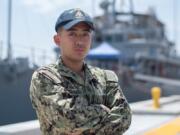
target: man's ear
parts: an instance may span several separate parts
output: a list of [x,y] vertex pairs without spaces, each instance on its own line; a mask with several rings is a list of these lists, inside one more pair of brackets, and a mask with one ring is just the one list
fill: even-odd
[[60,36],[56,35],[54,35],[54,41],[58,47],[60,44]]

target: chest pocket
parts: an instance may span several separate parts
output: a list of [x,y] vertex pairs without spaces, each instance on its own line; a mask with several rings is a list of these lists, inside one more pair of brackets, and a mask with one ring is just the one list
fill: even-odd
[[64,82],[63,85],[67,90],[68,91],[75,95],[81,95],[83,92],[83,86],[77,84],[72,78],[64,77],[63,78]]
[[86,97],[86,99],[87,99],[89,104],[102,104],[103,102],[103,97],[104,95],[102,87],[100,87],[98,83],[97,85],[92,84],[88,84],[85,89],[85,93],[84,93]]

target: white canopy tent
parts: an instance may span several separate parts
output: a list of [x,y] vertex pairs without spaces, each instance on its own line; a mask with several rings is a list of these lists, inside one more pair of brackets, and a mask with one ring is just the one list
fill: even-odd
[[87,57],[89,59],[119,59],[121,53],[116,49],[111,46],[111,45],[106,42],[104,42],[97,47],[91,50],[90,51]]

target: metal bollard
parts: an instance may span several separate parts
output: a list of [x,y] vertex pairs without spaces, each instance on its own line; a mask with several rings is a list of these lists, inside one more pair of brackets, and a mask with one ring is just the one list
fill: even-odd
[[160,108],[160,104],[159,100],[161,95],[161,88],[159,87],[152,87],[151,92],[152,97],[153,101],[153,107],[156,109]]

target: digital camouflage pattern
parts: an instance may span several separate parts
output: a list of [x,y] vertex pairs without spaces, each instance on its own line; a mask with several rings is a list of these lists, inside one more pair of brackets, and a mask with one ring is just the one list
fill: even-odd
[[126,100],[118,83],[117,77],[115,73],[109,70],[104,70],[97,68],[89,66],[86,64],[84,64],[84,79],[77,74],[73,72],[63,64],[61,58],[56,64],[52,64],[46,67],[41,68],[34,72],[31,83],[30,90],[30,95],[33,106],[35,108],[40,124],[41,130],[43,135],[120,135],[124,133],[129,127],[131,122],[131,111],[127,101]]

